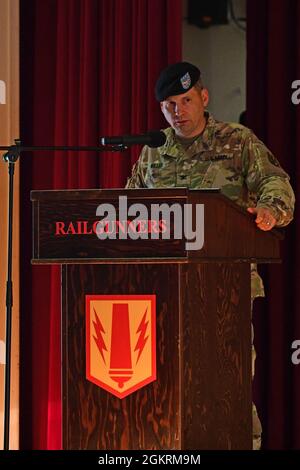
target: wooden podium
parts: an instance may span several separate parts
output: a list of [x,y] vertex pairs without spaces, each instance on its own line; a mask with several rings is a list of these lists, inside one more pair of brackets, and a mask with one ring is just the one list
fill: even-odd
[[[63,449],[252,449],[251,375],[250,262],[266,263],[279,261],[279,236],[276,230],[268,233],[257,230],[252,216],[216,191],[180,189],[142,190],[128,190],[32,191],[31,196],[33,204],[34,231],[33,236],[33,264],[62,264],[62,365]],[[91,353],[87,349],[86,306],[87,296],[125,296],[149,296],[156,299],[154,346],[156,378],[121,399],[87,378],[87,359]],[[95,215],[99,204],[110,204],[117,208],[120,196],[127,196],[127,204],[142,203],[150,210],[152,204],[180,204],[204,205],[204,244],[201,250],[186,251],[185,239],[151,239],[148,229],[149,239],[112,239],[100,240],[93,231],[99,218]],[[95,330],[91,336],[91,344],[98,342],[98,359],[100,370],[109,356],[108,339],[98,323],[98,334]],[[134,354],[140,353],[146,342],[146,321],[136,332],[137,340]],[[149,229],[149,221],[142,225]],[[120,340],[120,348],[127,348]]]

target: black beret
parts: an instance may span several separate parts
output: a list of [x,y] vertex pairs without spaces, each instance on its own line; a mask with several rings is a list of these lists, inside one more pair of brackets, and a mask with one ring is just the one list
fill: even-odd
[[159,102],[163,101],[170,96],[177,95],[184,93],[191,89],[199,79],[200,75],[200,70],[195,66],[187,62],[180,62],[171,65],[164,69],[161,73],[156,83],[155,88],[155,94],[156,98]]

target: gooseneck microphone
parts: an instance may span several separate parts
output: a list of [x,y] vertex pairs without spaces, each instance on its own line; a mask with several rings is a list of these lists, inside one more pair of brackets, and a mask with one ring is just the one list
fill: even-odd
[[162,131],[150,131],[146,134],[134,135],[129,135],[106,137],[101,137],[101,144],[105,146],[106,145],[119,145],[123,146],[136,145],[146,145],[152,148],[156,148],[161,146],[165,144],[166,138],[166,134]]

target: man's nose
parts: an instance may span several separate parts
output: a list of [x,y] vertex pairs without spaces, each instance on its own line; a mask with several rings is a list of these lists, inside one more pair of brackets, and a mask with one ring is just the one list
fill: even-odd
[[178,102],[175,106],[175,115],[177,115],[177,116],[181,114],[182,112],[182,108],[180,104]]

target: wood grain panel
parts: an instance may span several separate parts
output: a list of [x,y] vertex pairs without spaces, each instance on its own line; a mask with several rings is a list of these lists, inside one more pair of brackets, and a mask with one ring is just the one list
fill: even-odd
[[184,336],[183,343],[184,387],[182,407],[185,411],[183,422],[183,448],[192,449],[251,449],[251,400],[250,293],[250,267],[244,264],[233,264],[226,263],[217,265],[207,264],[182,266],[182,329]]
[[[263,232],[256,227],[253,216],[221,194],[202,190],[175,189],[171,190],[129,190],[51,191],[33,191],[31,195],[33,203],[34,231],[34,263],[43,260],[48,263],[66,262],[70,260],[87,261],[97,259],[101,260],[125,258],[179,258],[203,261],[226,261],[235,260],[247,262],[272,262],[280,260],[279,241],[282,237],[282,232],[274,229],[270,232]],[[97,221],[96,210],[100,203],[108,203],[118,208],[118,195],[128,196],[128,206],[132,203],[142,203],[147,207],[148,216],[144,220],[151,219],[151,204],[165,203],[169,205],[178,204],[183,215],[185,204],[192,204],[194,213],[197,204],[204,205],[204,222],[197,220],[198,239],[202,238],[199,233],[204,231],[204,245],[200,248],[186,252],[186,238],[183,230],[181,239],[173,239],[174,226],[173,217],[171,217],[170,230],[171,234],[170,239],[153,239],[150,233],[148,239],[133,240],[129,237],[123,241],[117,235],[115,239],[99,240],[95,234],[73,233],[72,225],[69,234],[56,235],[56,222],[62,222],[67,228],[71,221],[76,227],[77,221],[85,221],[89,228]],[[180,224],[185,224],[182,217]],[[194,228],[196,220],[193,216]]]
[[[204,263],[185,265],[180,264],[158,265],[76,265],[63,267],[63,379],[64,383],[63,404],[63,426],[64,448],[69,449],[251,449],[250,292],[250,266],[243,263],[228,263],[218,264]],[[85,294],[157,294],[157,380],[121,400],[85,379]]]
[[[41,258],[63,259],[72,258],[84,259],[95,258],[103,259],[112,258],[130,258],[162,256],[167,257],[185,256],[184,239],[161,239],[151,239],[149,233],[149,239],[140,239],[134,240],[129,237],[123,240],[110,239],[100,240],[95,233],[87,234],[65,235],[66,236],[56,235],[55,223],[58,221],[65,223],[67,228],[72,221],[76,227],[76,221],[86,221],[90,232],[93,224],[99,220],[96,215],[97,208],[100,203],[98,199],[93,200],[89,199],[80,201],[67,201],[63,200],[55,202],[55,208],[52,201],[45,202],[34,205],[34,219],[39,228],[39,232],[34,245],[34,256]],[[115,201],[107,199],[105,203],[116,205]],[[172,200],[166,201],[172,204]],[[150,218],[150,208],[149,206],[149,220]]]
[[[64,390],[63,395],[64,409],[63,426],[64,448],[71,449],[173,449],[180,448],[179,419],[180,415],[179,402],[179,354],[178,341],[179,337],[178,286],[178,267],[174,265],[147,265],[137,266],[129,265],[109,266],[78,265],[64,267],[63,272],[64,295],[63,300],[63,376]],[[152,294],[157,295],[157,380],[121,400],[117,398],[85,379],[85,294]]]

